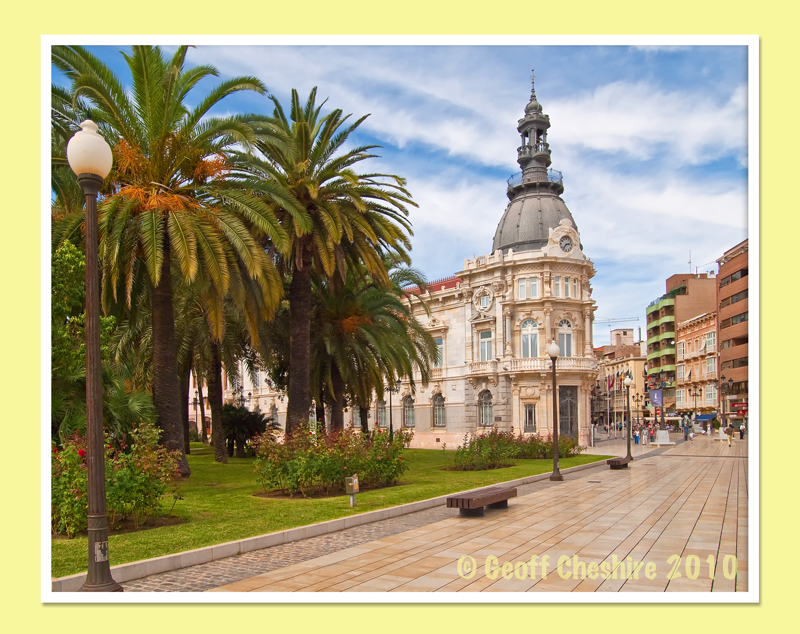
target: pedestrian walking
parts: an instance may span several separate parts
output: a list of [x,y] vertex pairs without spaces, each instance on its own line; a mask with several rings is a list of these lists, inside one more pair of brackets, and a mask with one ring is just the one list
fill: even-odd
[[639,443],[639,438],[640,434],[639,430],[636,430],[634,436],[634,440],[636,445],[640,444]]
[[745,427],[744,423],[742,423],[739,429],[740,436],[740,440],[742,440],[746,431],[746,427]]
[[728,427],[725,428],[725,432],[728,438],[728,446],[730,447],[732,444],[732,440],[734,432],[734,428],[733,427],[729,422]]

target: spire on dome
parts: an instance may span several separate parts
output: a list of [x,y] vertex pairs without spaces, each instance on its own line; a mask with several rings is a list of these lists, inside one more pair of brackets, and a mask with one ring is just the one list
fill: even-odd
[[535,86],[534,84],[535,80],[534,69],[532,69],[531,72],[531,101],[537,101],[536,95],[535,92]]

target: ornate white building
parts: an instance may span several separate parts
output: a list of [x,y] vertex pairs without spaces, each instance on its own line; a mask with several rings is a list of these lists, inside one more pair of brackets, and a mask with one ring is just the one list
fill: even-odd
[[[517,127],[522,140],[517,152],[521,173],[509,179],[507,193],[510,201],[496,229],[491,254],[465,260],[463,269],[453,277],[431,283],[425,295],[410,298],[417,316],[437,340],[443,357],[429,386],[411,395],[406,381],[393,399],[393,425],[415,428],[414,446],[436,448],[446,443],[453,448],[462,442],[465,433],[493,427],[549,436],[552,431],[553,404],[551,362],[545,350],[554,339],[562,351],[557,363],[558,404],[561,434],[576,438],[583,446],[590,443],[590,395],[599,371],[593,355],[592,324],[595,305],[589,280],[595,275],[594,265],[583,252],[580,235],[571,214],[560,196],[564,190],[561,174],[550,168],[551,154],[546,134],[550,123],[532,88],[531,98]],[[388,425],[385,401],[375,404],[372,419]],[[426,315],[422,301],[433,311],[430,318]]]

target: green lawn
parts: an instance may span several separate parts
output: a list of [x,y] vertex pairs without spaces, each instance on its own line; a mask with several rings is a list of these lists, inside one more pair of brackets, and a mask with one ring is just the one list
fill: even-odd
[[[513,467],[481,472],[446,471],[441,468],[453,465],[454,451],[410,449],[404,454],[410,468],[403,476],[401,485],[358,494],[356,508],[349,508],[349,497],[276,499],[253,496],[259,490],[251,459],[229,459],[227,466],[214,463],[211,449],[199,443],[192,443],[192,454],[188,457],[193,475],[179,485],[184,498],[176,503],[172,515],[188,520],[182,524],[110,536],[109,543],[112,565],[145,559],[255,536],[355,514],[384,508],[551,471],[552,460],[521,460]],[[52,577],[58,577],[86,571],[87,542],[85,537],[52,540]],[[560,467],[565,468],[601,460],[607,457],[584,455],[560,460]],[[168,511],[171,499],[164,504]]]

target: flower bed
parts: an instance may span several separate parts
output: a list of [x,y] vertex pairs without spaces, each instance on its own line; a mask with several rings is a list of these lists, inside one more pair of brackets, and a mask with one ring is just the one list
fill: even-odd
[[[458,470],[482,470],[500,468],[514,465],[516,459],[545,459],[553,457],[553,445],[551,440],[543,438],[537,434],[524,436],[522,434],[514,435],[513,431],[503,431],[493,428],[484,434],[469,434],[465,435],[463,444],[457,448],[455,455],[454,468]],[[583,449],[570,437],[559,437],[559,456],[565,458],[578,455]]]
[[[155,516],[160,511],[162,498],[167,491],[170,480],[179,476],[177,458],[177,452],[170,452],[158,445],[159,432],[153,425],[141,424],[133,427],[127,439],[122,439],[116,444],[110,443],[106,437],[105,463],[106,469],[106,491],[109,525],[113,528],[118,521],[131,519],[135,527],[148,518]],[[62,449],[53,444],[51,463],[51,525],[54,534],[65,534],[70,538],[87,529],[88,501],[87,495],[88,479],[85,438],[76,433],[67,440]]]
[[257,437],[255,467],[258,482],[265,492],[278,491],[306,495],[323,493],[327,495],[344,492],[344,478],[357,474],[362,489],[388,486],[395,483],[408,468],[402,454],[412,437],[412,432],[398,429],[391,442],[385,430],[376,429],[370,436],[350,428],[340,432],[327,433],[314,426],[301,428],[293,435],[277,440],[270,433]]

